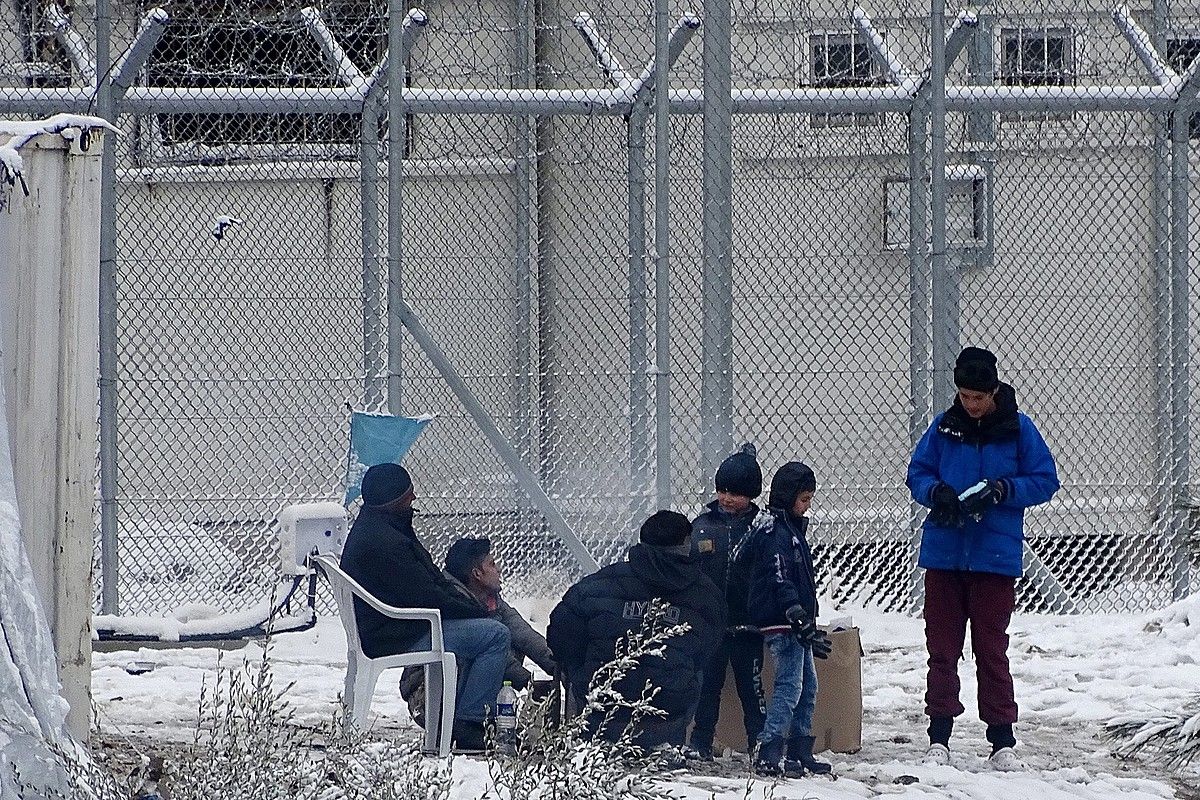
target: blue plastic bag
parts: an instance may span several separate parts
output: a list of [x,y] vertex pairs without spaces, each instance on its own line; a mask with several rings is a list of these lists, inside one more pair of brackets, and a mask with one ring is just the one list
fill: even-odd
[[370,466],[383,463],[400,463],[432,417],[404,417],[372,413],[352,412],[350,444],[348,455],[345,481],[346,491],[344,503],[347,507],[361,495],[361,479]]

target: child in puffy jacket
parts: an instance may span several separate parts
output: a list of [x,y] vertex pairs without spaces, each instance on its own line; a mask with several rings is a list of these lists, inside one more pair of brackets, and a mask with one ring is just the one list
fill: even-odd
[[806,537],[808,519],[806,515],[815,495],[816,479],[812,469],[800,462],[788,462],[776,472],[771,484],[768,508],[755,519],[752,534],[733,556],[734,560],[749,565],[751,572],[748,605],[751,621],[759,628],[775,660],[776,669],[772,693],[753,766],[756,775],[800,777],[807,773],[823,774],[831,772],[831,765],[814,759],[811,726],[818,690],[814,657],[826,658],[831,650],[828,637],[815,626],[818,609],[816,582],[812,556]]

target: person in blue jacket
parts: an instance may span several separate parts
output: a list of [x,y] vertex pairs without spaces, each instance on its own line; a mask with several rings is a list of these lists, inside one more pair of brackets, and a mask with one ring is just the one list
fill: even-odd
[[1027,415],[1018,411],[1014,388],[998,379],[996,355],[979,347],[966,347],[957,358],[953,376],[958,391],[951,407],[937,416],[914,450],[905,481],[915,501],[932,509],[924,522],[918,565],[925,569],[925,626],[928,657],[926,708],[930,745],[923,761],[935,764],[950,764],[949,742],[955,717],[963,713],[957,668],[969,623],[977,670],[979,712],[992,748],[991,765],[1001,771],[1023,769],[1012,728],[1019,714],[1007,655],[1009,622],[1015,606],[1015,583],[1022,573],[1024,509],[1049,501],[1059,488],[1055,462],[1041,434]]

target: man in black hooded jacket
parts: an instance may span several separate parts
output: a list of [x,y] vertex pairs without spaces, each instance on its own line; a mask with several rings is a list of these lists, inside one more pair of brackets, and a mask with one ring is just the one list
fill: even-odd
[[[484,743],[484,723],[498,695],[509,656],[510,633],[502,623],[487,617],[487,609],[462,594],[438,568],[414,532],[412,503],[416,496],[409,473],[396,463],[371,466],[362,479],[363,505],[348,535],[340,560],[343,570],[382,602],[397,607],[438,608],[441,612],[445,648],[456,655],[459,678],[452,738],[459,749],[481,749]],[[430,630],[427,622],[393,619],[377,612],[355,597],[355,615],[362,647],[368,658],[399,653],[430,646]]]
[[[577,708],[582,708],[589,683],[600,666],[614,659],[616,640],[640,629],[652,599],[668,602],[665,622],[689,624],[689,631],[666,639],[663,656],[642,656],[638,666],[615,686],[627,700],[636,700],[648,680],[659,691],[651,703],[667,715],[642,717],[635,741],[646,750],[664,744],[681,746],[696,705],[706,663],[721,639],[724,627],[724,603],[720,592],[689,555],[691,526],[686,517],[673,511],[659,511],[646,520],[640,531],[640,543],[630,548],[627,560],[612,564],[584,578],[571,588],[550,615],[547,638],[559,666],[564,672]],[[630,721],[629,713],[615,715],[613,722],[597,734],[615,742]]]

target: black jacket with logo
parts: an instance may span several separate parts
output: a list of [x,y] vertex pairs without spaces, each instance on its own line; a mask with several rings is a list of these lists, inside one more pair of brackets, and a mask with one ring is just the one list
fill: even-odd
[[[663,657],[647,656],[616,686],[628,700],[639,696],[647,680],[660,689],[652,704],[671,715],[684,714],[694,705],[699,695],[703,669],[723,635],[725,615],[720,593],[693,558],[665,548],[639,544],[629,549],[628,560],[605,567],[572,586],[551,614],[546,636],[558,666],[564,670],[579,708],[591,678],[598,668],[614,658],[616,640],[632,631],[639,632],[651,600],[657,598],[669,603],[664,621],[671,624],[686,622],[691,626],[686,633],[666,639]],[[620,721],[608,733],[620,733]]]
[[705,573],[725,596],[727,615],[726,624],[731,627],[750,624],[747,608],[750,582],[750,566],[731,561],[729,555],[749,534],[751,523],[760,511],[753,502],[743,513],[734,514],[723,511],[718,501],[714,501],[692,522],[692,555],[699,563]]

